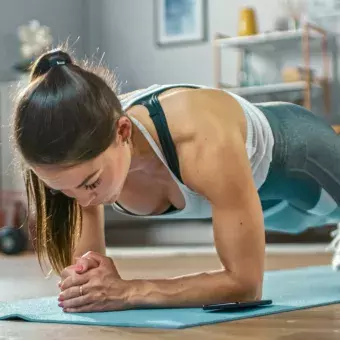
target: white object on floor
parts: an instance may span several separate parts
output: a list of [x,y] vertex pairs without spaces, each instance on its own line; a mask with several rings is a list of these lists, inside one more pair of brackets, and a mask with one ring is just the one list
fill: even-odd
[[[107,247],[107,256],[126,258],[127,257],[157,257],[187,255],[215,255],[216,251],[214,246],[150,246],[140,247]],[[266,253],[271,254],[281,254],[279,253],[288,254],[306,254],[325,253],[325,251],[330,251],[325,244],[271,244],[266,246]],[[339,261],[340,259],[340,253],[339,255]]]
[[305,243],[306,244],[301,244],[295,243],[297,244],[271,244],[266,246],[266,253],[273,254],[274,253],[281,254],[279,253],[286,254],[314,254],[319,253],[332,252],[328,249],[327,248],[327,244],[317,243],[319,244],[312,244],[314,243],[309,244]]
[[340,270],[340,223],[338,224],[337,225],[337,229],[336,229],[330,233],[333,238],[332,242],[331,242],[327,248],[327,250],[330,250],[334,252],[332,262],[332,266],[333,270],[338,271]]
[[129,257],[150,257],[187,255],[193,255],[191,254],[202,255],[211,255],[216,253],[214,246],[190,246],[186,247],[182,246],[149,246],[143,247],[137,246],[135,247],[111,247],[107,248],[107,256],[120,257],[124,258]]

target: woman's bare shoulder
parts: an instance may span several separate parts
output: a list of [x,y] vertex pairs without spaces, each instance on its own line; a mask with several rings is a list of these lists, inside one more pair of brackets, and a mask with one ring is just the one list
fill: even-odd
[[[199,88],[195,89],[187,88],[168,89],[159,96],[159,101],[164,112],[169,130],[178,152],[185,145],[192,142],[198,145],[204,142],[204,138],[219,140],[223,139],[226,135],[236,131],[241,131],[242,135],[246,138],[246,121],[242,109],[236,100],[226,92],[218,89],[208,88]],[[159,142],[156,130],[154,124],[149,115],[147,108],[141,105],[136,105],[128,108],[128,114],[136,119],[144,125],[156,142]]]
[[207,133],[218,136],[219,134],[224,135],[227,131],[240,130],[245,138],[246,130],[246,119],[242,108],[236,99],[224,90],[209,88],[201,88],[193,90],[191,89],[172,93],[162,98],[161,103],[164,110],[169,121],[169,125],[175,130],[196,132],[201,135]]

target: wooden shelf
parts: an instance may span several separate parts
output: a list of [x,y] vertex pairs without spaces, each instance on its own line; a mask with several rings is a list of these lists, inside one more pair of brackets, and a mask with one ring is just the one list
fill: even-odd
[[[231,87],[225,84],[221,83],[220,87],[241,96],[248,96],[261,95],[278,93],[291,92],[301,91],[305,90],[307,86],[307,82],[301,81],[300,82],[282,83],[272,84],[268,84],[259,86],[239,87]],[[312,84],[312,90],[321,90],[321,86],[317,84]]]
[[[242,49],[247,49],[261,47],[262,49],[265,45],[269,45],[266,47],[274,49],[277,45],[284,44],[285,47],[287,42],[290,44],[295,41],[295,42],[300,43],[303,36],[304,30],[299,28],[298,30],[278,31],[266,33],[261,33],[256,35],[246,36],[229,37],[219,38],[215,40],[215,45],[222,47],[228,47]],[[314,39],[319,39],[323,36],[316,31],[311,31],[309,34],[309,38]]]
[[[307,109],[311,109],[312,104],[311,99],[312,95],[322,93],[325,110],[328,114],[330,111],[330,91],[329,87],[330,59],[330,53],[328,50],[328,37],[329,33],[315,24],[306,22],[301,28],[296,30],[278,31],[256,34],[257,35],[232,37],[216,32],[213,43],[215,83],[217,87],[233,92],[242,96],[249,96],[277,94],[276,99],[281,94],[295,94],[303,98],[303,104]],[[309,80],[290,83],[282,83],[258,86],[240,87],[233,87],[222,82],[222,50],[230,48],[238,49],[240,54],[239,63],[239,73],[244,72],[242,64],[242,59],[246,53],[255,54],[263,59],[282,57],[292,51],[300,53],[303,59],[303,67],[306,69],[311,69],[311,52],[312,44],[314,49],[318,45],[318,51],[321,52],[323,62],[321,79],[325,79],[323,86],[313,83],[311,78]],[[276,55],[271,55],[273,51]]]

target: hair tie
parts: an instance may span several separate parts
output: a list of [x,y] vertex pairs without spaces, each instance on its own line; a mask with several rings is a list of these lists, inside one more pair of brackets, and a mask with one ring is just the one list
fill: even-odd
[[49,65],[51,69],[52,68],[58,66],[66,65],[68,63],[64,60],[53,59],[49,61]]

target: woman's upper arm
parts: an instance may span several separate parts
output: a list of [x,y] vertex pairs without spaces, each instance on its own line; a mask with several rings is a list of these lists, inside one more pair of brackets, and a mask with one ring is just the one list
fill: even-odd
[[90,206],[82,209],[83,218],[82,229],[82,233],[78,242],[74,255],[74,257],[79,257],[89,251],[94,251],[105,255],[105,243],[104,220],[104,208],[103,204],[98,206]]
[[226,271],[245,284],[257,287],[262,284],[264,267],[265,241],[263,217],[260,201],[254,181],[243,138],[241,133],[235,129],[226,128],[225,137],[214,140],[212,136],[209,143],[203,143],[200,151],[192,149],[192,154],[197,154],[196,158],[191,156],[191,164],[185,167],[185,178],[189,186],[195,191],[206,197],[210,201],[212,208],[215,245],[222,264]]

